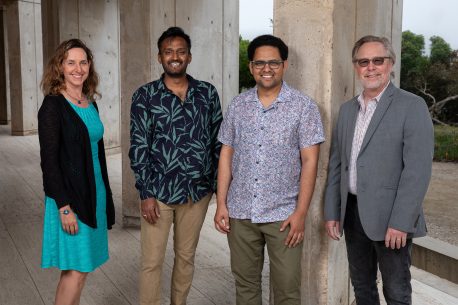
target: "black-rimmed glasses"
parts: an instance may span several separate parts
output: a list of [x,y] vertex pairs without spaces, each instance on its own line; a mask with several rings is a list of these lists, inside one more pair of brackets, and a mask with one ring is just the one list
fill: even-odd
[[268,61],[250,61],[250,62],[255,69],[263,69],[266,65],[266,64],[272,69],[277,69],[282,65],[284,61],[275,60],[272,60]]

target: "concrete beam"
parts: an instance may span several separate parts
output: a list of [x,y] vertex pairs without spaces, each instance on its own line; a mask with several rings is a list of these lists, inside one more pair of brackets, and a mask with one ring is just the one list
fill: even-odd
[[412,251],[412,265],[452,282],[458,285],[458,247],[454,245],[427,236],[422,238],[414,239]]

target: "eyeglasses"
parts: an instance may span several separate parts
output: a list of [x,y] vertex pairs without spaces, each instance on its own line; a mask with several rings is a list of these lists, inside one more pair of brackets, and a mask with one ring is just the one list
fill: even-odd
[[379,66],[383,65],[385,61],[385,59],[391,59],[391,57],[375,57],[371,59],[364,58],[362,59],[357,59],[353,60],[353,63],[357,63],[360,67],[367,67],[371,61],[374,65]]
[[266,65],[266,64],[272,69],[277,69],[282,65],[284,61],[275,60],[272,60],[268,61],[252,61],[250,62],[255,69],[263,69]]

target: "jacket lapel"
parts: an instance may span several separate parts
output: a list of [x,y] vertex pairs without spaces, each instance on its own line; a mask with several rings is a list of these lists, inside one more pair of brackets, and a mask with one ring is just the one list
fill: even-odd
[[357,99],[357,97],[356,97],[352,100],[348,116],[346,132],[344,139],[346,139],[345,147],[346,147],[345,151],[348,162],[350,162],[351,151],[353,138],[354,137],[354,133],[359,107]]
[[395,88],[391,82],[386,89],[377,105],[377,107],[370,122],[367,130],[364,137],[359,154],[359,156],[363,152],[381,121],[392,101]]

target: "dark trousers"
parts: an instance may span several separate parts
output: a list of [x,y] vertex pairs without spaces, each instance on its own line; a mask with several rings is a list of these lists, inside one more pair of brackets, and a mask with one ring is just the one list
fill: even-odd
[[380,305],[376,281],[377,277],[377,263],[381,273],[383,285],[383,294],[388,305],[412,304],[411,297],[412,292],[410,271],[412,239],[408,239],[406,246],[399,249],[386,248],[384,241],[373,241],[368,238],[362,227],[358,211],[357,203],[357,199],[355,195],[349,194],[346,211],[344,226],[345,239],[346,243],[351,281],[354,288],[357,305]]

